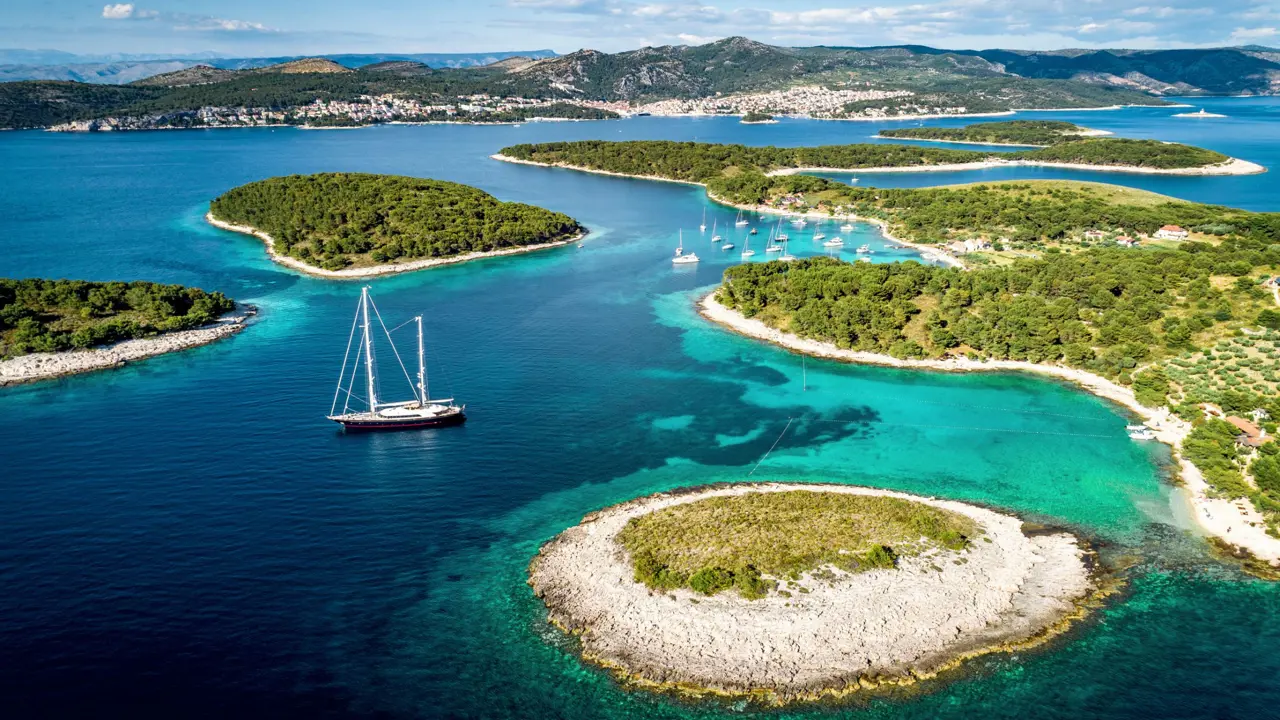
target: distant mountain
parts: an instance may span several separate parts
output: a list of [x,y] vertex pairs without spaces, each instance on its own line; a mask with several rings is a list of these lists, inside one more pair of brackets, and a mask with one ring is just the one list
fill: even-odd
[[[57,51],[0,50],[0,82],[31,80],[56,80],[93,83],[127,84],[165,73],[169,73],[201,65],[228,70],[256,69],[307,58],[301,56],[242,58],[225,58],[212,53],[200,53],[178,57],[159,55],[79,55]],[[350,69],[387,62],[417,62],[432,68],[462,68],[489,65],[511,57],[538,59],[556,56],[554,51],[545,49],[532,51],[509,51],[478,53],[365,54],[341,54],[324,57]]]
[[848,48],[855,51],[873,54],[904,53],[917,56],[976,57],[998,66],[1006,73],[1028,78],[1047,79],[1070,79],[1142,90],[1158,94],[1231,94],[1268,95],[1280,92],[1280,50],[1258,46],[1222,48],[1160,50],[1080,50],[1034,51],[1011,50],[951,51],[918,46],[892,46],[876,48]]

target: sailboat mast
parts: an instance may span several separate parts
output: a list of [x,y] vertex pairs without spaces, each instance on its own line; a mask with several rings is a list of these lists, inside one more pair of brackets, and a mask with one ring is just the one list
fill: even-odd
[[427,391],[426,372],[424,357],[424,346],[423,335],[422,316],[416,316],[418,336],[418,387],[421,403],[425,406],[428,400],[429,395]]
[[366,360],[367,389],[369,404],[369,411],[372,413],[376,412],[377,404],[372,337],[368,308],[368,286],[362,288],[361,304],[363,341]]

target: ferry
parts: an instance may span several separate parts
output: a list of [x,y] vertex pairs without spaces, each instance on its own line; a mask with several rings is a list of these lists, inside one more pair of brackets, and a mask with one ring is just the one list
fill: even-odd
[[[374,315],[389,340],[390,336],[369,294],[369,287],[363,287],[361,296],[330,413],[326,418],[342,425],[344,429],[354,431],[415,429],[450,426],[466,422],[465,406],[457,405],[453,398],[431,400],[428,390],[421,314],[408,321],[417,323],[418,374],[412,401],[382,402],[379,396],[375,367],[374,341],[369,310],[373,308]],[[351,400],[358,397],[354,387],[362,357],[365,371],[367,410],[356,410],[350,407]],[[360,348],[356,352],[349,379],[347,375],[347,363],[355,336],[357,323],[361,330]],[[342,410],[338,413],[337,404],[339,397],[345,398]],[[408,378],[408,373],[401,362],[401,368]],[[348,386],[342,387],[345,379]]]

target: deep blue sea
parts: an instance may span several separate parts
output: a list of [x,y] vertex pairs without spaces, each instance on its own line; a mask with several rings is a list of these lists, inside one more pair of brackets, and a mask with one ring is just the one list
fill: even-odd
[[[696,230],[704,210],[722,229],[734,214],[706,203],[699,188],[505,164],[487,158],[506,144],[564,139],[686,139],[791,145],[864,141],[885,123],[800,121],[744,127],[731,119],[637,119],[593,123],[533,123],[517,127],[405,126],[342,131],[271,129],[98,134],[0,133],[0,275],[151,280],[213,288],[261,307],[260,319],[232,340],[110,371],[0,391],[0,717],[700,718],[744,716],[918,718],[1275,718],[1280,699],[1280,585],[1253,580],[1212,557],[1167,481],[1167,450],[1127,440],[1124,413],[1104,401],[1048,380],[1012,375],[959,377],[808,361],[706,324],[692,305],[738,257],[745,231],[728,227],[739,249],[724,253]],[[525,567],[540,544],[595,509],[656,490],[749,478],[854,482],[986,503],[1090,536],[1113,563],[1130,565],[1128,587],[1069,634],[1034,651],[979,658],[954,675],[902,692],[774,712],[739,703],[689,702],[620,687],[606,672],[581,664],[525,583]],[[433,388],[467,403],[471,421],[459,429],[347,436],[326,420],[360,285],[301,277],[269,262],[258,240],[211,229],[201,219],[211,198],[239,184],[277,174],[363,170],[443,178],[571,214],[593,229],[585,246],[452,266],[371,282],[373,295],[389,325],[425,313]],[[1169,108],[1023,115],[1074,121],[1127,136],[1187,142],[1280,168],[1280,99],[1196,100],[1229,119],[1177,120]],[[1020,169],[860,177],[862,184],[909,186],[1032,177],[1089,178],[1258,210],[1280,210],[1280,176],[1173,178]],[[669,260],[679,230],[703,263],[674,269]],[[791,235],[795,255],[819,253],[811,228]],[[861,226],[845,238],[883,248],[873,229]],[[407,384],[386,371],[382,394],[392,397]],[[759,462],[791,419],[791,428],[764,462]]]

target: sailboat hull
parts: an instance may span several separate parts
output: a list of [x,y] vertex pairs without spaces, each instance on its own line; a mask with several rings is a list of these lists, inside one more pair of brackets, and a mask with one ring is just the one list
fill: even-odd
[[466,419],[465,413],[461,407],[430,417],[388,417],[366,413],[331,416],[330,419],[342,425],[345,430],[354,431],[383,431],[417,429],[453,426],[464,423]]

